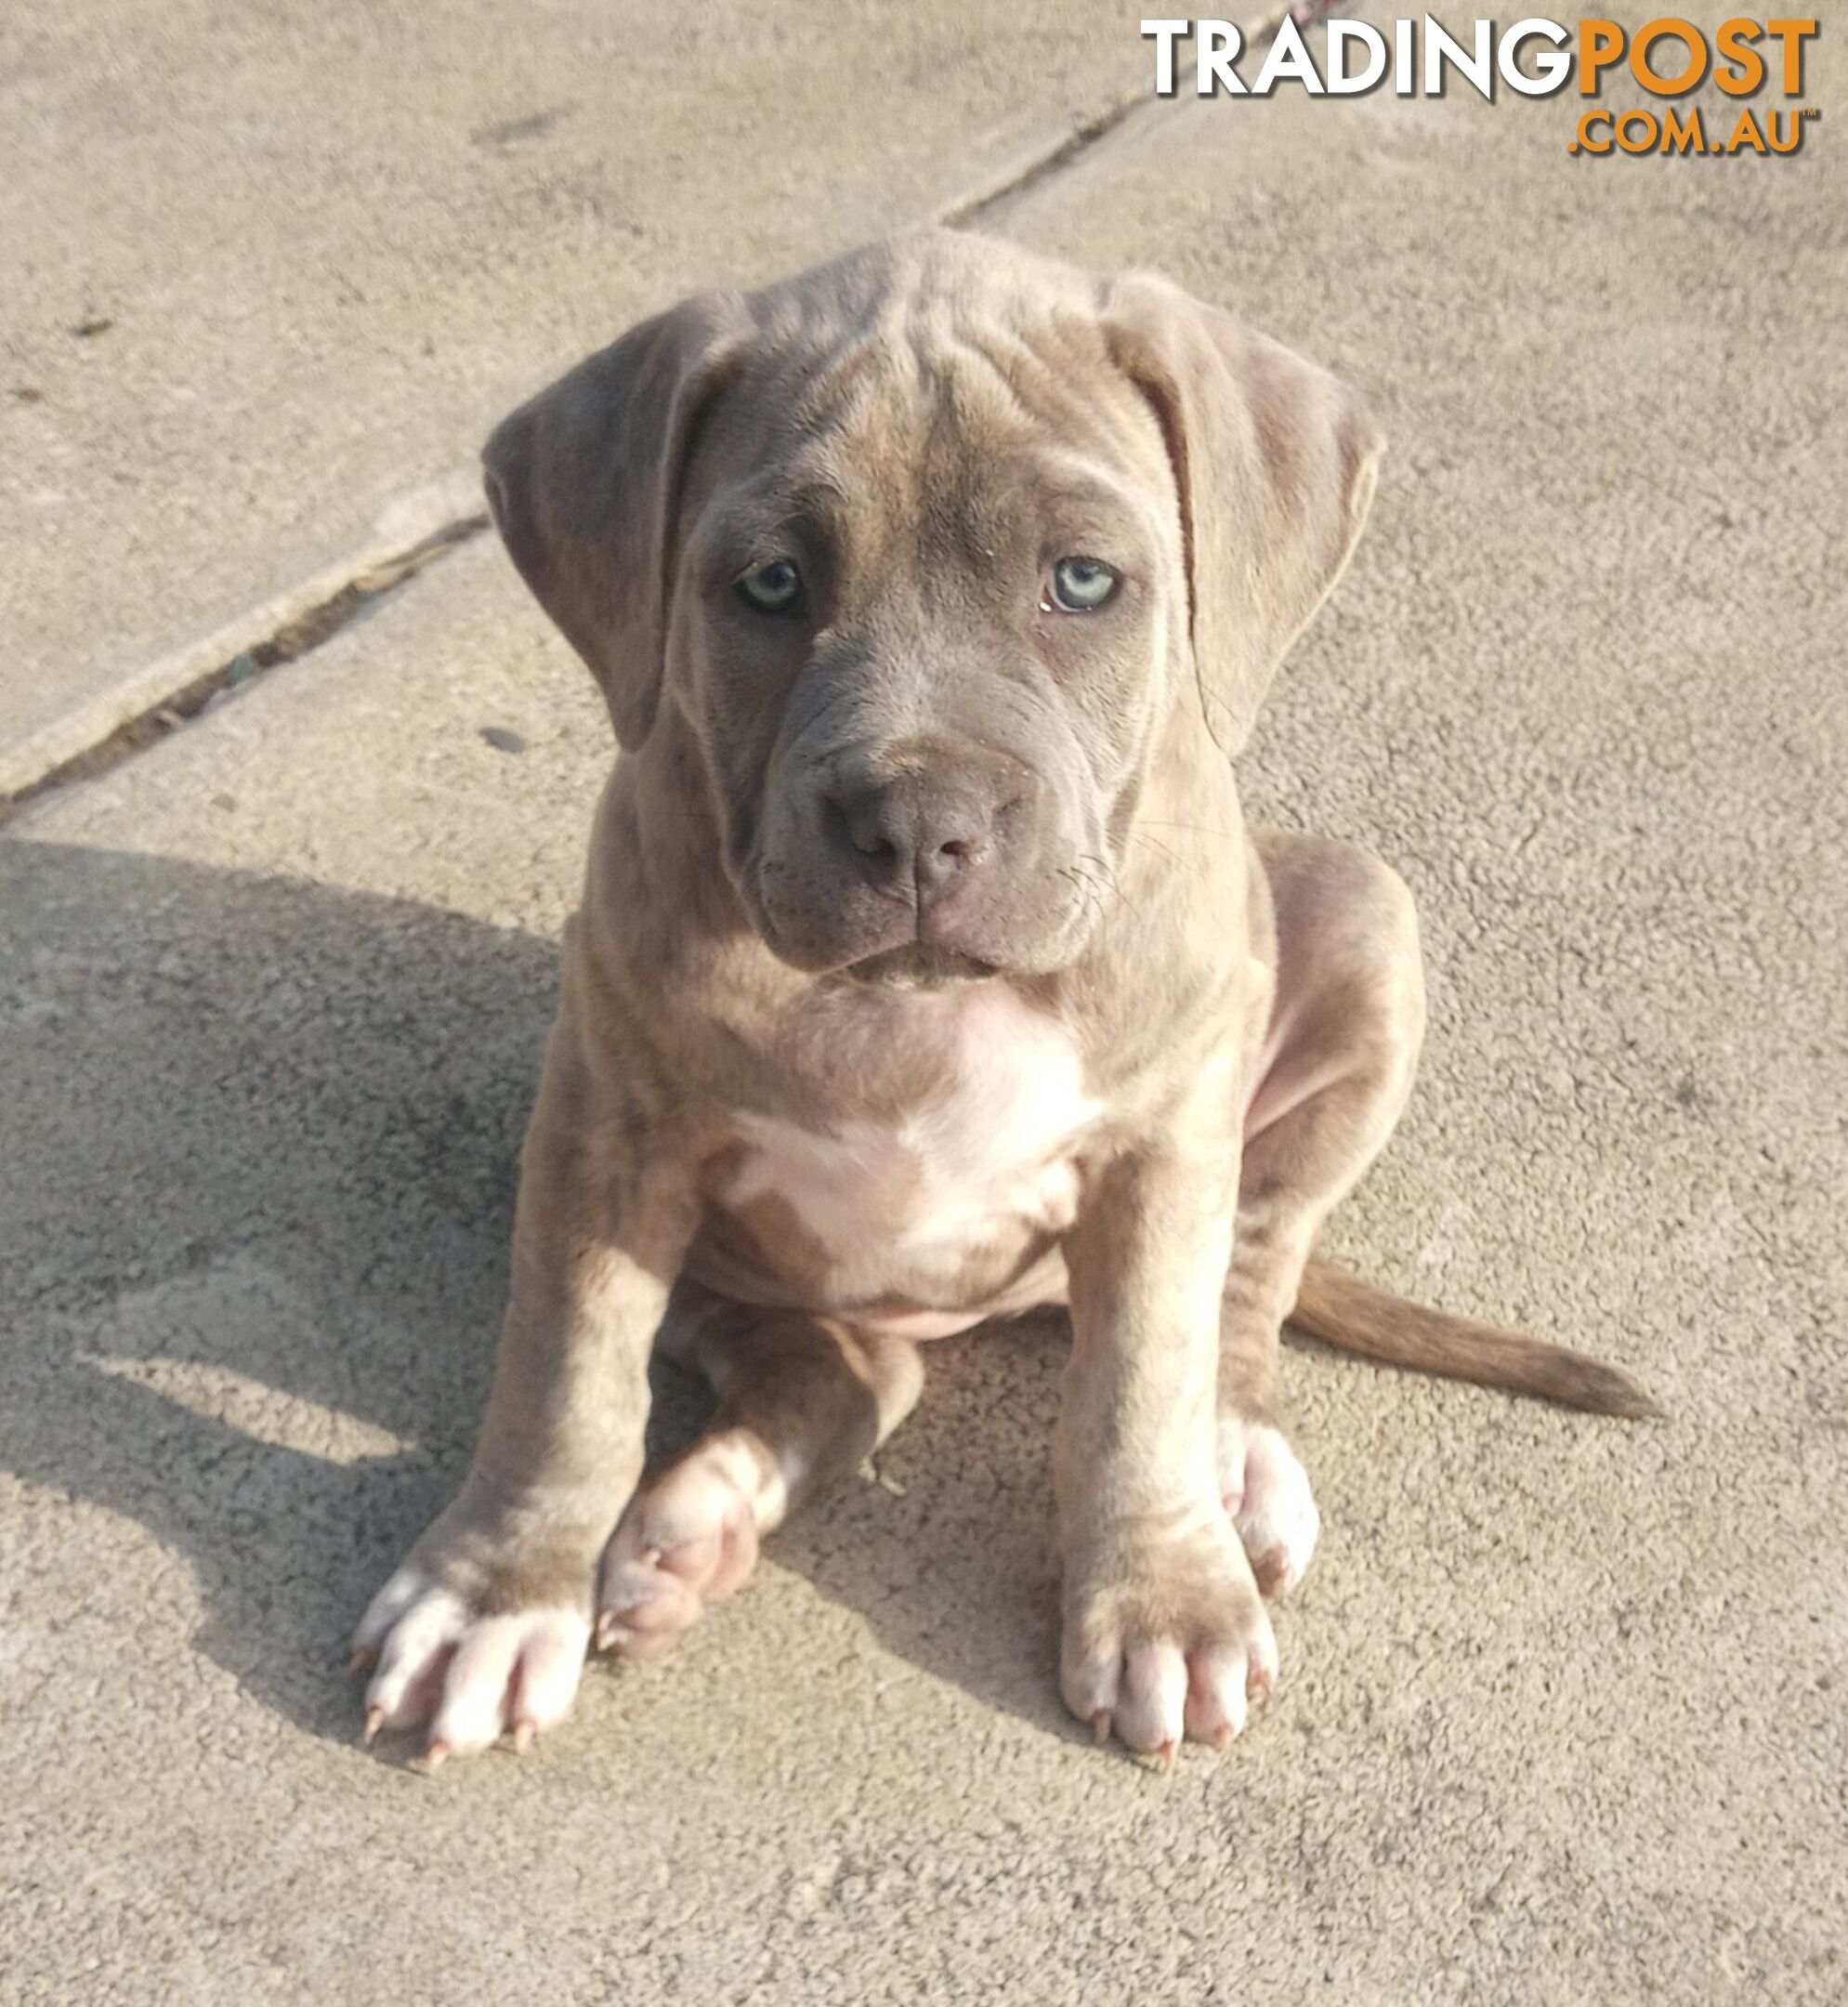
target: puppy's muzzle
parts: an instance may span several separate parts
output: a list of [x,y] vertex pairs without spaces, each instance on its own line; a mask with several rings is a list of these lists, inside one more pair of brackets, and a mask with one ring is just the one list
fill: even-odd
[[796,967],[820,972],[852,969],[871,979],[973,969],[1030,971],[1065,965],[1075,936],[1072,860],[1086,847],[1058,789],[1022,755],[983,744],[879,741],[868,737],[821,754],[792,757],[786,776],[771,775],[760,862],[741,883],[763,937],[775,953]]
[[929,938],[931,910],[952,901],[994,861],[1022,797],[1001,800],[997,782],[976,774],[910,772],[885,781],[861,772],[841,775],[821,794],[819,822],[838,866],[872,888],[916,910],[919,938]]

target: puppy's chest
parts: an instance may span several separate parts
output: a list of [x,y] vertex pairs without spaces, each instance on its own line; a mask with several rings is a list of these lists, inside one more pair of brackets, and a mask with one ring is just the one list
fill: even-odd
[[[875,1115],[857,1110],[852,1079],[840,1079],[809,1122],[741,1113],[736,1130],[745,1148],[723,1195],[727,1207],[761,1216],[766,1205],[785,1207],[801,1234],[832,1268],[832,1287],[844,1302],[899,1298],[923,1303],[962,1301],[972,1275],[1071,1225],[1081,1193],[1076,1151],[1102,1107],[1086,1094],[1079,1050],[1063,1028],[1003,990],[892,1001],[889,1035],[906,1043],[903,1069],[913,1089]],[[842,1071],[851,1071],[857,1042],[842,1042]]]

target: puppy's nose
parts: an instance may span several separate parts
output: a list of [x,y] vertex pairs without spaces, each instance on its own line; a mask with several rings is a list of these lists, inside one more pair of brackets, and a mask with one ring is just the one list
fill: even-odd
[[824,814],[846,861],[870,884],[909,895],[913,890],[920,909],[945,895],[984,861],[992,848],[995,808],[983,794],[953,780],[908,774],[888,782],[843,786],[824,799]]

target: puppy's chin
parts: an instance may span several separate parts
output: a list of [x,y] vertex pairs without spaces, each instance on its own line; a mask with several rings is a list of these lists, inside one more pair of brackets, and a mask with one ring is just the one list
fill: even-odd
[[843,898],[817,908],[806,899],[781,898],[778,874],[761,871],[740,885],[741,899],[752,926],[767,950],[786,966],[814,977],[890,990],[943,990],[995,978],[1052,976],[1072,965],[1086,949],[1096,910],[1090,905],[1051,913],[1030,910],[973,916],[974,924],[937,911],[927,915],[924,939],[916,938],[914,914],[906,907],[866,894],[850,906]]
[[989,980],[999,973],[996,965],[942,946],[914,941],[868,956],[837,971],[841,979],[866,987],[895,990],[942,990]]

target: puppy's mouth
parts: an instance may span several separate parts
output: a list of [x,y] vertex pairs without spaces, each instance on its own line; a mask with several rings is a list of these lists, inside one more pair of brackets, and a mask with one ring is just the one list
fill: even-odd
[[913,941],[870,955],[839,970],[842,978],[867,986],[897,990],[943,990],[990,979],[999,973],[997,965],[937,944]]

